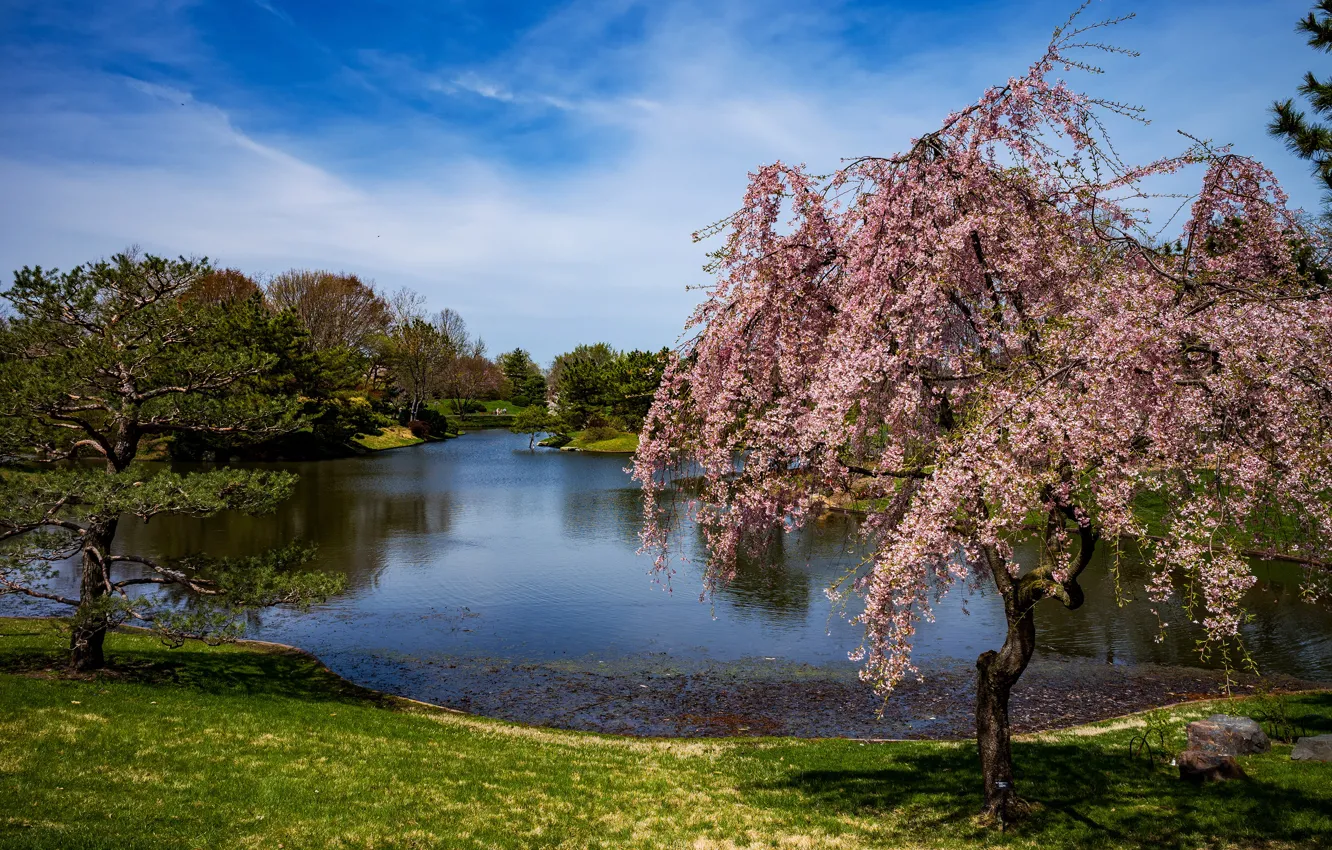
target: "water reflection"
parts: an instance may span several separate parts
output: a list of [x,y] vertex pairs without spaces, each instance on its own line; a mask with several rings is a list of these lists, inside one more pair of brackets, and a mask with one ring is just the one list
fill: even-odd
[[273,515],[257,517],[229,514],[205,519],[173,516],[155,518],[151,524],[123,522],[118,549],[169,557],[206,552],[220,557],[252,554],[296,540],[317,542],[320,568],[344,573],[351,591],[372,587],[390,561],[430,564],[439,541],[448,537],[458,505],[446,476],[401,454],[319,463],[265,465],[289,470],[301,476],[293,494]]
[[[701,541],[686,530],[669,593],[649,575],[651,558],[637,555],[641,497],[624,472],[626,458],[528,450],[525,437],[494,431],[469,434],[457,440],[348,460],[272,465],[301,475],[294,497],[269,517],[158,518],[148,525],[126,522],[118,546],[166,558],[204,551],[218,555],[249,554],[299,538],[319,544],[319,566],[346,574],[350,592],[309,614],[265,613],[255,636],[304,646],[326,657],[394,654],[416,658],[463,654],[488,657],[613,656],[649,652],[718,660],[763,656],[849,668],[845,653],[859,642],[859,631],[832,613],[822,590],[858,563],[855,519],[833,515],[795,534],[777,536],[759,557],[742,559],[735,580],[708,605],[699,605]],[[1119,607],[1114,576],[1104,550],[1083,578],[1088,603],[1074,613],[1043,603],[1038,618],[1038,642],[1046,650],[1118,663],[1149,662],[1195,664],[1198,629],[1169,611],[1170,627],[1157,642],[1157,619],[1143,600]],[[1298,568],[1274,563],[1260,566],[1261,587],[1250,596],[1253,619],[1244,634],[1264,670],[1332,680],[1332,612],[1298,600]],[[1001,642],[1005,624],[994,594],[953,592],[936,608],[937,622],[921,624],[915,649],[920,660],[971,659]],[[1143,565],[1130,556],[1120,559],[1120,588],[1141,596]]]

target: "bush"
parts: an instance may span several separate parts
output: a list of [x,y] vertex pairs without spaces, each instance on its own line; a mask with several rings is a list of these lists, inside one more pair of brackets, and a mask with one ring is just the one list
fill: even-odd
[[417,419],[409,422],[407,427],[413,436],[419,439],[428,439],[431,432],[430,426],[427,422]]
[[621,432],[616,428],[604,425],[586,428],[584,442],[599,442],[612,439],[618,436]]
[[451,431],[448,421],[444,414],[434,408],[426,407],[422,407],[418,414],[419,420],[425,423],[428,427],[431,435],[442,437]]
[[514,395],[510,400],[513,406],[518,407],[526,407],[531,405],[531,399],[524,395]]

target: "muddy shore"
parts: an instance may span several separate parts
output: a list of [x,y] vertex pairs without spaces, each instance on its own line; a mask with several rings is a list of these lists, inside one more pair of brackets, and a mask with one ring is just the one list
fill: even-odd
[[[965,662],[938,664],[922,671],[922,680],[904,683],[884,702],[849,669],[838,670],[766,660],[682,663],[661,655],[621,660],[532,663],[460,657],[414,660],[375,655],[321,657],[336,672],[367,687],[476,714],[547,727],[642,736],[705,737],[760,735],[902,739],[961,739],[973,735],[974,674]],[[1225,696],[1225,675],[1219,671],[1151,665],[1112,665],[1088,660],[1038,654],[1014,691],[1011,707],[1012,726],[1019,733],[1066,727],[1187,700]],[[1266,685],[1291,691],[1330,686],[1284,676],[1268,677]],[[1238,676],[1232,692],[1249,693],[1257,680],[1251,676]]]

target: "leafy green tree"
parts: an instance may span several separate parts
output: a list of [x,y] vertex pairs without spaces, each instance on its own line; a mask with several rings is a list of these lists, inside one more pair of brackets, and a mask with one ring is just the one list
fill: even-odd
[[521,348],[515,348],[514,350],[500,354],[495,361],[508,382],[510,393],[516,393],[521,391],[532,371],[537,370],[537,366],[527,351]]
[[[1275,103],[1272,108],[1273,117],[1269,125],[1269,133],[1284,140],[1288,148],[1298,156],[1311,162],[1314,175],[1324,184],[1326,202],[1332,202],[1332,130],[1325,124],[1309,120],[1304,112],[1297,109],[1293,99]],[[1308,35],[1308,45],[1324,52],[1332,51],[1332,0],[1321,0],[1297,26],[1297,30]],[[1315,113],[1321,116],[1332,115],[1332,79],[1321,80],[1312,72],[1308,72],[1298,91],[1309,99]]]
[[582,344],[571,351],[557,357],[552,366],[550,379],[554,387],[556,409],[560,416],[575,429],[583,427],[592,414],[603,412],[611,395],[609,384],[611,379],[610,370],[618,356],[618,352],[605,342],[590,345]]
[[508,398],[520,404],[545,404],[547,387],[545,376],[527,351],[521,348],[517,348],[512,351],[504,353],[497,358],[497,364],[503,373],[508,384]]
[[350,440],[358,434],[375,432],[379,426],[375,410],[359,386],[370,358],[361,351],[343,346],[316,348],[305,325],[293,311],[272,312],[259,297],[251,297],[242,301],[225,301],[218,306],[226,313],[225,331],[231,336],[227,345],[252,348],[270,358],[270,366],[251,380],[249,391],[296,399],[301,427],[271,435],[257,435],[251,432],[221,433],[202,431],[175,434],[170,445],[173,458],[195,460],[212,457],[299,458],[337,456],[348,452]]
[[539,368],[535,371],[530,373],[524,385],[517,395],[523,397],[532,405],[547,406],[548,386],[545,374]]
[[543,406],[533,405],[516,414],[510,429],[513,433],[529,435],[529,449],[534,449],[536,435],[542,433],[562,433],[567,430],[567,426],[554,414]]
[[609,367],[608,406],[611,414],[623,420],[627,428],[634,430],[639,429],[647,415],[669,359],[669,350],[664,348],[657,353],[635,350],[621,353]]
[[[299,546],[240,560],[187,559],[172,564],[113,551],[117,527],[127,516],[144,520],[163,514],[210,515],[222,510],[267,512],[289,494],[294,478],[281,473],[226,468],[189,474],[153,473],[134,463],[141,439],[165,435],[209,435],[233,439],[263,439],[301,426],[300,399],[265,383],[278,358],[241,334],[247,314],[187,296],[211,271],[206,261],[173,260],[127,253],[64,273],[24,267],[4,294],[13,316],[0,333],[0,453],[12,468],[0,473],[0,591],[72,605],[71,666],[82,671],[102,667],[105,631],[131,619],[154,627],[171,640],[233,636],[242,613],[258,605],[314,602],[339,588],[336,578],[295,570],[310,554]],[[47,590],[50,564],[77,558],[80,595],[64,596]],[[69,468],[48,463],[84,457],[100,460],[101,470],[82,462]],[[144,592],[169,589],[166,598]]]

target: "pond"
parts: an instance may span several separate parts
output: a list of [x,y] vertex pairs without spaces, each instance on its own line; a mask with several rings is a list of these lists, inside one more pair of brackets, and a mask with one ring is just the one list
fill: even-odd
[[[699,603],[701,573],[694,562],[681,563],[669,591],[649,574],[650,557],[637,555],[641,503],[637,488],[623,470],[628,458],[528,449],[528,437],[482,430],[450,441],[343,460],[268,465],[300,474],[296,494],[271,517],[158,518],[147,524],[123,522],[117,548],[167,557],[202,551],[217,555],[242,555],[300,538],[318,544],[320,567],[347,575],[348,592],[308,613],[267,612],[250,625],[249,636],[304,647],[346,675],[388,690],[499,714],[525,688],[566,689],[569,675],[629,670],[639,679],[656,671],[803,670],[854,683],[855,667],[846,656],[858,643],[858,631],[833,610],[822,589],[858,562],[854,518],[836,514],[782,540],[772,570],[746,569],[710,602]],[[1195,629],[1174,622],[1158,642],[1155,616],[1144,602],[1116,605],[1114,580],[1102,560],[1089,569],[1086,606],[1074,613],[1043,604],[1037,629],[1042,656],[1081,659],[1097,665],[1198,665]],[[1263,671],[1319,681],[1332,680],[1332,611],[1299,600],[1297,567],[1263,563],[1244,636]],[[1003,615],[994,594],[953,592],[938,608],[936,622],[921,624],[915,656],[927,670],[969,671],[978,653],[998,645],[1003,635]],[[1131,562],[1122,567],[1122,592],[1141,597],[1142,579]],[[530,710],[522,719],[550,720]]]

